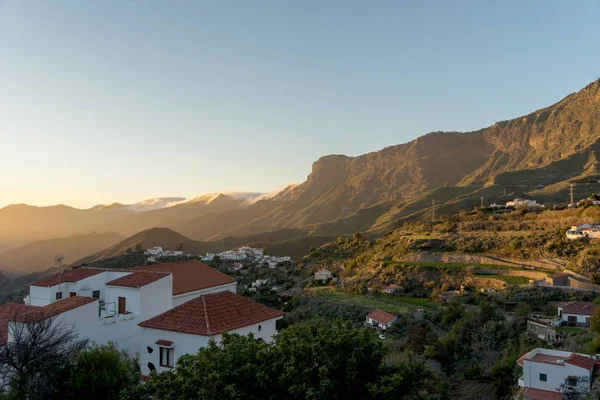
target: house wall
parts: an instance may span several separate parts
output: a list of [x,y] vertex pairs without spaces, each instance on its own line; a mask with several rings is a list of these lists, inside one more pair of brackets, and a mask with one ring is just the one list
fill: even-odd
[[134,288],[114,286],[106,286],[106,295],[105,299],[107,312],[114,310],[118,313],[118,297],[126,297],[126,311],[137,314],[140,314],[140,291],[138,288]]
[[54,301],[55,297],[55,293],[58,292],[58,285],[50,287],[30,286],[30,305],[37,306],[42,306],[47,305]]
[[[148,365],[149,362],[153,363],[158,373],[170,369],[160,366],[160,346],[156,345],[156,341],[160,339],[168,340],[173,342],[174,356],[175,364],[179,357],[185,354],[196,354],[200,348],[207,347],[211,337],[198,335],[193,335],[184,333],[167,331],[148,328],[142,328],[140,340],[140,363],[142,374],[146,375],[150,373]],[[276,321],[282,317],[277,318],[240,328],[230,332],[242,335],[253,333],[255,337],[270,342],[276,333]],[[218,345],[221,342],[222,334],[212,336]],[[151,354],[148,350],[149,346],[152,350]],[[260,324],[261,330],[257,330]]]
[[[585,315],[573,314],[562,313],[562,315],[561,320],[564,321],[568,322],[568,317],[576,317],[577,321],[576,320],[577,324],[583,324],[587,326],[588,320],[590,316]],[[559,310],[561,310],[560,307]]]
[[140,301],[140,316],[145,319],[148,319],[160,314],[172,308],[172,275],[170,274],[150,284],[144,286],[139,289]]
[[[569,376],[574,376],[578,377],[585,376],[590,376],[590,371],[585,369],[568,364],[560,365],[555,365],[547,363],[534,362],[526,360],[525,359],[523,368],[524,370],[524,381],[525,387],[528,387],[556,392],[557,387]],[[539,373],[543,373],[547,375],[547,381],[543,382],[539,380]]]
[[236,294],[237,288],[237,282],[233,282],[233,283],[212,287],[195,291],[177,295],[173,296],[172,301],[172,307],[175,307],[195,298],[196,298],[203,294],[214,293],[224,291],[230,291]]
[[371,325],[376,326],[383,330],[385,330],[389,328],[396,320],[397,322],[397,318],[393,319],[389,324],[385,324],[375,320],[368,317],[367,318],[367,323],[369,323]]

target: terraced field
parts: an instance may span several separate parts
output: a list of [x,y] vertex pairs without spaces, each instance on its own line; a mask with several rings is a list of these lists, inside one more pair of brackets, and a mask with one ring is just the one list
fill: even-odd
[[332,288],[316,288],[311,290],[311,294],[316,298],[327,302],[349,306],[354,306],[370,310],[378,308],[382,310],[396,315],[410,312],[415,306],[408,304],[404,305],[389,301],[376,299],[377,298],[343,292]]

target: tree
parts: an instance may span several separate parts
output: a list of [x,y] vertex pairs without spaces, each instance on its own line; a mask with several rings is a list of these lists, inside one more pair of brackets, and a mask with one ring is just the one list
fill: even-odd
[[590,318],[590,326],[591,330],[597,334],[600,334],[600,308],[597,308],[594,312],[594,313]]
[[531,314],[532,309],[530,305],[524,302],[518,302],[516,306],[515,312],[517,316],[522,317],[526,317],[530,312]]
[[60,384],[66,368],[74,354],[84,349],[88,343],[88,339],[80,339],[75,328],[53,318],[45,318],[41,312],[27,315],[27,320],[16,316],[8,325],[9,340],[0,345],[0,381],[9,388],[12,397],[20,399],[44,399],[53,398],[60,390]]
[[121,399],[139,383],[140,379],[139,365],[136,360],[129,358],[128,353],[118,350],[113,344],[105,346],[94,347],[75,354],[66,372],[65,382],[61,394],[61,399]]
[[142,253],[143,249],[141,244],[139,243],[137,243],[135,247],[136,252],[138,253]]
[[359,232],[355,232],[353,235],[354,242],[355,241],[360,241],[362,237],[361,233]]

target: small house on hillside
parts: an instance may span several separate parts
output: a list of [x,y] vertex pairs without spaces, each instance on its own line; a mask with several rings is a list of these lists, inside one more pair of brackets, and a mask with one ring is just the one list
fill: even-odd
[[392,294],[403,291],[402,290],[402,287],[394,284],[390,284],[382,287],[381,290],[383,293]]
[[315,273],[314,279],[318,281],[326,281],[332,277],[332,273],[329,270],[325,269],[321,269]]
[[590,302],[573,301],[569,302],[559,303],[558,308],[558,317],[560,322],[566,322],[568,325],[573,326],[589,327],[590,325],[589,319],[600,306]]
[[376,309],[369,314],[366,318],[366,323],[372,326],[376,326],[383,330],[388,330],[391,324],[397,320],[396,316],[379,309]]
[[546,283],[553,286],[569,286],[569,275],[566,273],[557,273],[550,276],[546,277]]

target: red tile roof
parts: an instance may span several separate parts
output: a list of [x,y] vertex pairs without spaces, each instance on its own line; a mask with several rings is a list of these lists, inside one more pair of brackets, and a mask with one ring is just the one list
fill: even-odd
[[142,271],[169,272],[173,274],[173,295],[177,295],[222,285],[229,284],[236,282],[234,279],[201,262],[194,260],[187,260],[178,262],[158,264],[149,266],[140,266],[130,270]]
[[28,305],[19,303],[8,303],[0,305],[0,343],[8,341],[8,321],[16,319],[18,315],[20,315],[32,309],[37,309],[38,307]]
[[376,309],[369,314],[368,317],[369,318],[383,324],[388,324],[395,319],[396,319],[396,316],[392,314],[386,312],[379,309]]
[[268,320],[280,317],[285,313],[271,309],[246,297],[227,291],[215,293],[206,294],[182,304],[162,314],[140,323],[141,327],[206,336],[211,336]]
[[526,400],[562,400],[563,398],[561,393],[532,388],[523,387],[519,389],[516,395],[517,398],[522,398]]
[[595,362],[592,358],[583,356],[579,354],[575,353],[573,353],[565,360],[565,364],[566,363],[582,368],[589,370],[592,370],[594,366]]
[[77,282],[84,279],[101,273],[106,271],[105,269],[93,268],[77,268],[71,270],[65,271],[59,274],[54,275],[50,277],[30,284],[30,285],[34,286],[49,287],[57,285],[64,282]]
[[157,281],[169,275],[169,273],[161,272],[139,271],[141,272],[133,272],[128,275],[121,277],[111,281],[107,282],[106,285],[128,287],[132,287],[137,288],[142,287]]
[[141,381],[144,382],[149,381],[150,379],[150,377],[146,375],[141,375],[140,378]]
[[172,346],[174,342],[172,341],[167,340],[163,339],[159,339],[154,343],[160,346],[166,347],[170,347]]
[[559,304],[559,307],[562,307],[563,314],[592,315],[593,315],[596,309],[600,307],[599,305],[589,302],[574,301],[572,302],[568,302]]
[[65,299],[56,301],[48,305],[39,307],[35,306],[29,306],[30,308],[25,312],[19,314],[14,320],[16,321],[28,323],[37,322],[49,318],[54,317],[66,312],[97,301],[99,300],[92,297],[74,296]]

